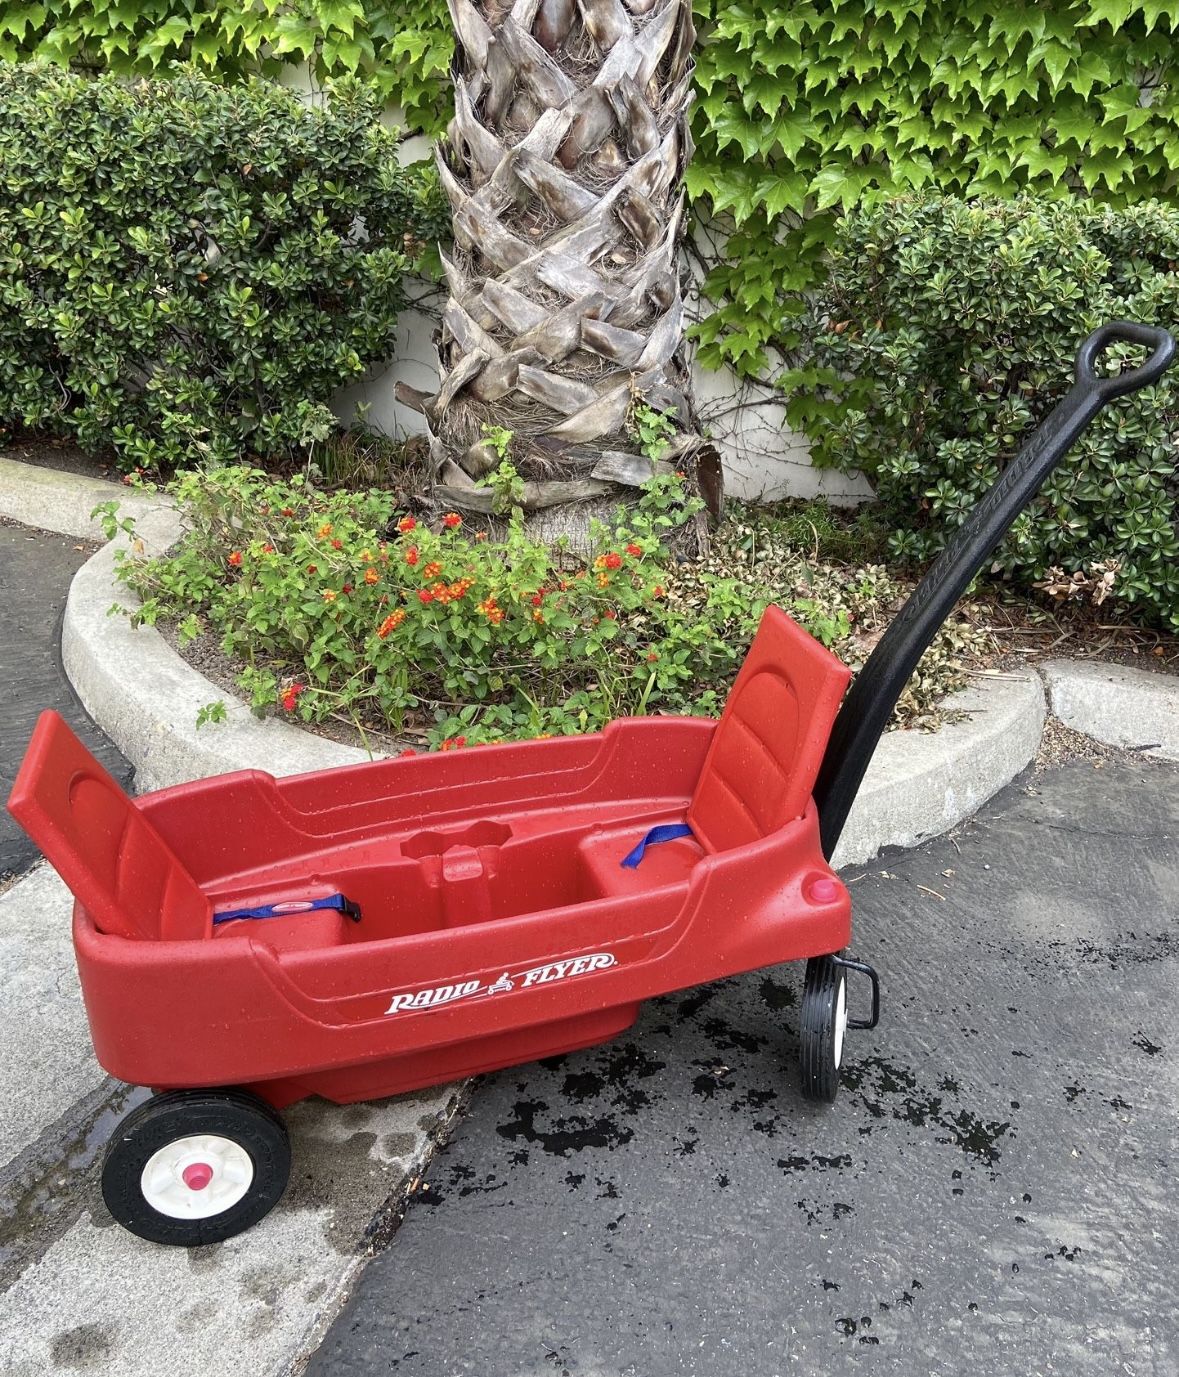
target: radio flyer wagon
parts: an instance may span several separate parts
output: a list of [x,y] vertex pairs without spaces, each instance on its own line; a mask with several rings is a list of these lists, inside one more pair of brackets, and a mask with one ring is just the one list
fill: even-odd
[[[76,957],[97,1058],[112,1075],[159,1092],[124,1119],[107,1150],[101,1188],[114,1219],[146,1240],[187,1245],[223,1240],[260,1220],[284,1192],[291,1160],[281,1108],[311,1094],[342,1103],[394,1094],[596,1044],[631,1026],[643,1000],[738,972],[806,958],[800,1029],[802,1092],[812,1100],[834,1100],[846,1029],[876,1025],[880,989],[873,969],[844,955],[851,934],[849,893],[828,863],[873,750],[912,669],[950,608],[1065,450],[1106,401],[1157,380],[1175,351],[1167,332],[1123,322],[1099,328],[1078,352],[1075,386],[983,499],[880,642],[840,709],[850,671],[777,608],[769,607],[720,719],[620,719],[598,734],[375,762],[283,779],[247,770],[129,799],[52,711],[40,719],[7,806],[73,890]],[[1093,364],[1111,341],[1150,345],[1153,356],[1135,371],[1102,378]],[[848,973],[871,982],[872,1016],[848,1018]]]

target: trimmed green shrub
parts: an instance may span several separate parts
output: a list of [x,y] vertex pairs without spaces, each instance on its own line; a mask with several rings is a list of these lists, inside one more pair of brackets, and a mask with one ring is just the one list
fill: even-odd
[[[798,344],[806,294],[821,282],[838,211],[871,194],[895,195],[928,188],[958,194],[1089,195],[1116,206],[1175,194],[1174,166],[1179,155],[1179,100],[1175,78],[1179,6],[1162,0],[939,0],[842,0],[834,5],[795,0],[692,0],[698,31],[693,127],[697,148],[686,181],[698,213],[708,211],[715,223],[707,294],[719,309],[698,327],[702,361],[772,380]],[[388,101],[410,130],[440,133],[453,109],[449,73],[453,36],[446,0],[139,0],[39,0],[0,7],[0,58],[41,58],[132,75],[168,72],[188,61],[226,81],[305,65],[318,81],[356,73]]]
[[332,422],[326,398],[391,351],[403,280],[426,224],[418,175],[398,168],[395,137],[380,127],[372,100],[354,84],[339,87],[314,109],[280,88],[257,82],[228,89],[192,75],[168,82],[93,80],[36,65],[0,68],[0,420],[62,432],[87,449],[114,447],[122,466],[147,468],[291,453],[324,434]]
[[[813,392],[819,402],[840,401],[839,413],[819,404],[812,427],[817,462],[868,472],[897,527],[890,541],[895,554],[925,561],[935,553],[1001,471],[1026,436],[1071,385],[1073,359],[1080,340],[1101,322],[1124,317],[1174,327],[1179,320],[1179,211],[1153,202],[1120,211],[1094,209],[1075,202],[982,202],[937,198],[899,201],[853,212],[841,224],[826,287],[811,319]],[[1024,585],[1037,585],[1056,596],[1090,594],[1148,621],[1179,629],[1179,373],[1173,370],[1155,386],[1109,406],[1089,428],[1003,543],[992,569]],[[1107,354],[1111,366],[1141,354],[1121,345]]]

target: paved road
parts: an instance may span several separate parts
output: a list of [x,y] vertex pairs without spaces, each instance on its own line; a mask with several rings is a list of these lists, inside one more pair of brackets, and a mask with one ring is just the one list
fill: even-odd
[[35,531],[0,521],[0,781],[0,878],[27,870],[39,854],[2,807],[41,709],[52,706],[61,712],[108,769],[125,784],[131,777],[131,768],[110,742],[100,733],[76,699],[62,667],[59,654],[61,614],[73,575],[93,550],[70,537]]
[[1174,1377],[1179,1368],[1176,1108],[1179,1104],[1179,769],[1117,760],[1067,765],[1007,791],[955,837],[875,864],[855,885],[858,950],[878,963],[887,996],[882,1026],[852,1042],[840,1103],[825,1110],[804,1105],[794,1086],[799,971],[790,968],[728,981],[650,1004],[631,1035],[612,1046],[487,1078],[386,1252],[371,1264],[308,1369],[310,1376],[650,1377],[857,1373]]

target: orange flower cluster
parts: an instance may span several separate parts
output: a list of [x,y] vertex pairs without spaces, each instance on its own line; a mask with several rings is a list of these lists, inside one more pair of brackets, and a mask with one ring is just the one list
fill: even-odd
[[488,621],[494,625],[500,624],[505,619],[505,611],[499,607],[494,597],[490,596],[477,605],[478,611],[487,617]]
[[427,580],[437,578],[442,571],[442,565],[436,561],[431,561],[422,568],[422,577]]
[[415,545],[406,550],[405,559],[406,564],[412,567],[417,565],[420,561],[420,556],[418,548]]
[[370,567],[365,570],[364,579],[365,583],[369,585],[375,585],[379,580],[380,575],[374,567]]
[[621,556],[615,552],[610,552],[596,558],[594,562],[594,568],[598,570],[616,570],[620,568],[622,563]]
[[337,600],[337,592],[330,590],[322,590],[322,596],[324,603],[331,603]]
[[333,529],[332,525],[329,523],[325,523],[317,530],[317,536],[320,538],[325,538],[331,536]]
[[433,586],[433,593],[435,600],[445,605],[461,599],[469,590],[475,581],[467,576],[449,584],[440,581]]
[[379,639],[385,639],[405,621],[406,613],[404,609],[400,608],[387,616],[378,628],[376,633]]

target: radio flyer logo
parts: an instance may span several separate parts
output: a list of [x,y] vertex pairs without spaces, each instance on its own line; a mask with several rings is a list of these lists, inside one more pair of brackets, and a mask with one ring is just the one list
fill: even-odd
[[610,952],[599,952],[575,958],[543,964],[517,973],[504,972],[495,982],[485,984],[477,980],[462,982],[393,995],[386,1014],[433,1009],[462,1000],[505,993],[608,969],[616,964],[616,957]]

